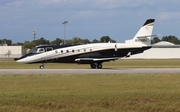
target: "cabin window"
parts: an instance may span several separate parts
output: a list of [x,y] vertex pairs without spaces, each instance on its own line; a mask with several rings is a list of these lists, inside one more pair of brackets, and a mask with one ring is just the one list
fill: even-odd
[[93,49],[90,49],[90,53],[92,50]]
[[86,52],[86,49],[84,49],[84,52]]
[[50,51],[54,49],[52,47],[48,47],[47,46],[46,51]]
[[67,50],[67,54],[69,51],[70,50]]
[[77,51],[80,52],[80,50]]
[[44,48],[38,48],[37,51],[37,53],[41,53],[45,52]]
[[63,53],[63,50],[61,50],[61,53]]
[[71,51],[74,53],[74,50]]

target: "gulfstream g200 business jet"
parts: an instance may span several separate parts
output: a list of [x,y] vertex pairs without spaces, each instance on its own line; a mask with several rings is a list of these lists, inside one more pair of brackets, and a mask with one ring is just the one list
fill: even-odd
[[86,64],[90,64],[91,68],[95,69],[96,68],[101,69],[102,67],[102,63],[105,62],[116,60],[123,57],[128,57],[135,54],[141,53],[145,50],[151,48],[151,39],[153,27],[155,19],[148,19],[144,24],[139,30],[133,39],[125,41],[125,43],[97,43],[78,45],[42,45],[38,46],[30,52],[17,59],[18,58],[15,59],[17,62],[30,64],[33,63],[41,63],[40,67],[38,68],[43,69],[44,67],[44,63],[71,63]]

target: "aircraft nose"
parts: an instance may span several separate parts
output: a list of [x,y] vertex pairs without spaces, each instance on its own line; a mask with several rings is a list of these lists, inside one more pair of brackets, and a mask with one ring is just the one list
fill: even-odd
[[27,60],[23,59],[19,59],[17,60],[16,61],[16,62],[21,63],[27,63]]
[[17,60],[16,61],[16,62],[21,63],[23,62],[21,61],[23,60],[19,59]]
[[19,58],[14,58],[14,62],[15,61],[19,60]]

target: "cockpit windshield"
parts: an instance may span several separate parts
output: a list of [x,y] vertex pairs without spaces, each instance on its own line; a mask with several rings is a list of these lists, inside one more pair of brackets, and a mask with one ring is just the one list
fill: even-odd
[[37,48],[33,49],[30,53],[41,53],[45,52],[44,48]]
[[37,48],[34,48],[34,49],[29,52],[31,53],[36,53],[37,52]]

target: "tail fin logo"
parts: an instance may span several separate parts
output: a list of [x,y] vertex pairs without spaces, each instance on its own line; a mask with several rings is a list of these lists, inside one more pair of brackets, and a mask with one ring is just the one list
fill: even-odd
[[136,39],[135,38],[135,42],[147,42],[148,39],[146,38],[138,39],[140,38]]

